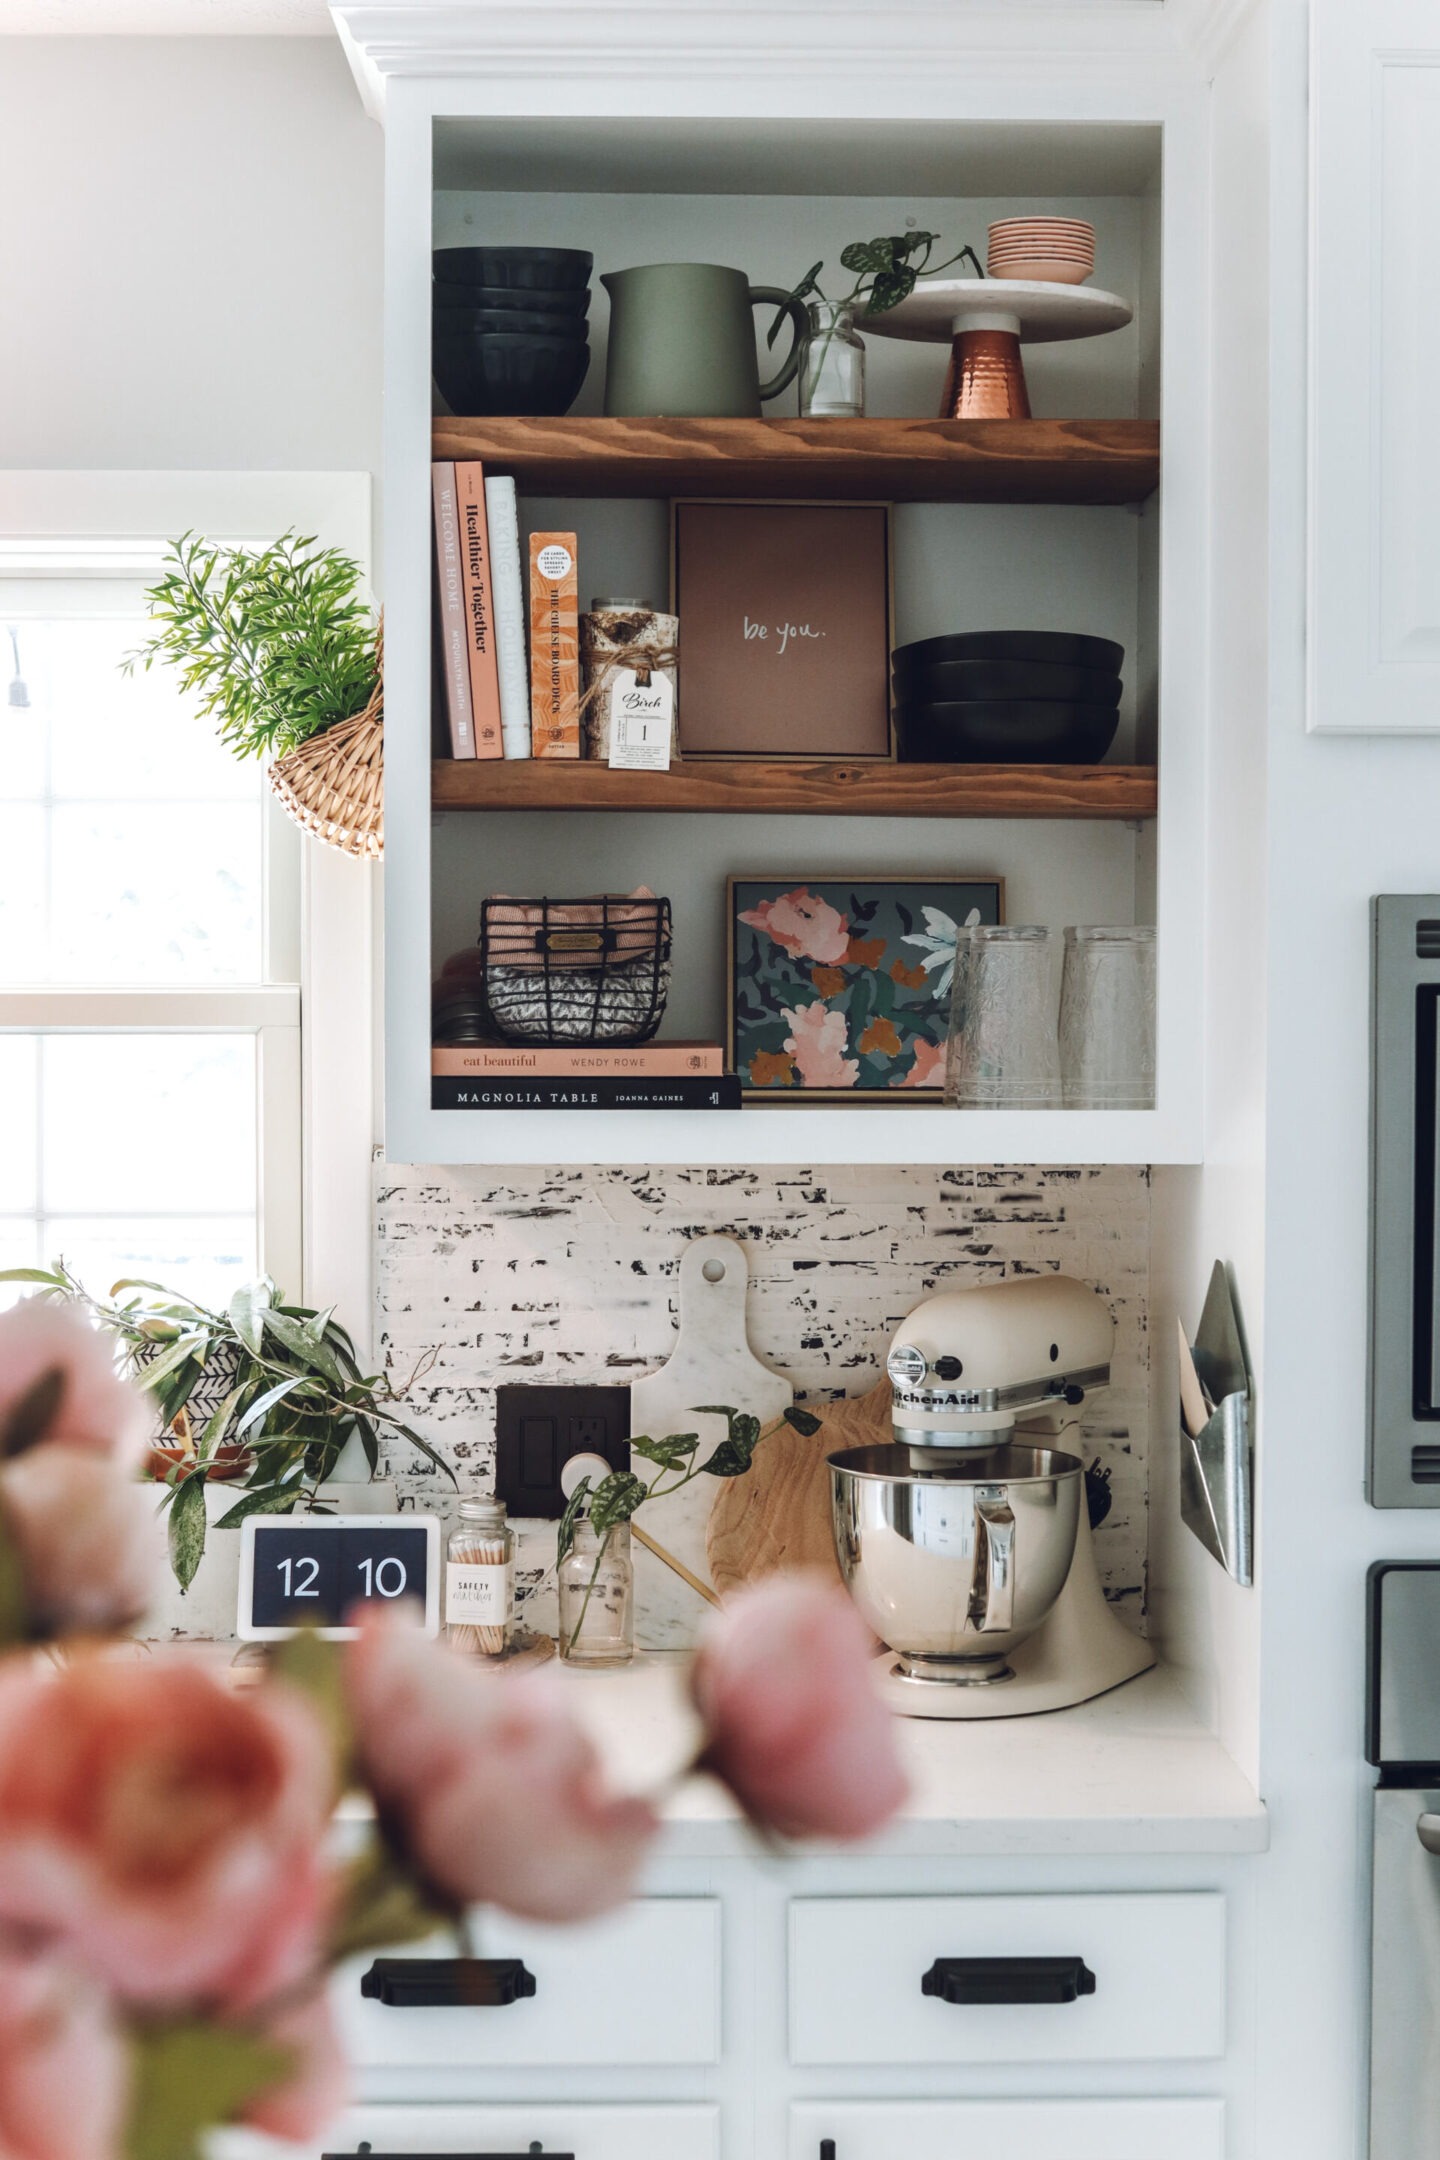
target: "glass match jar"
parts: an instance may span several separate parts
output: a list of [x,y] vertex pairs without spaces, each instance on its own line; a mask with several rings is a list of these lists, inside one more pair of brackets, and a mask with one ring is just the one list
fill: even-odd
[[448,1539],[445,1596],[447,1638],[454,1649],[481,1658],[501,1658],[510,1641],[513,1594],[513,1534],[508,1523],[506,1502],[485,1496],[471,1495],[460,1500],[459,1524]]

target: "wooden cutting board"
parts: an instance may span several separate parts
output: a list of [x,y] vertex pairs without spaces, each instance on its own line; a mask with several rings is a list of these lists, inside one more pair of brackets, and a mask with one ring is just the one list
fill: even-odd
[[891,1387],[884,1379],[864,1395],[827,1406],[820,1414],[821,1430],[807,1438],[787,1427],[762,1445],[747,1477],[722,1483],[709,1518],[707,1548],[711,1579],[721,1594],[784,1569],[819,1569],[839,1580],[833,1540],[828,1455],[840,1449],[887,1443],[891,1438]]

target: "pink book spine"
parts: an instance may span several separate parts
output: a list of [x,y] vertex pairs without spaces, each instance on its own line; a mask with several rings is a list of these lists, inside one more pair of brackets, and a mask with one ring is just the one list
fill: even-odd
[[431,464],[437,575],[437,633],[440,641],[452,756],[458,759],[474,759],[476,748],[469,668],[462,550],[454,463],[442,461]]
[[483,471],[480,462],[458,462],[454,468],[458,510],[470,688],[475,743],[474,754],[477,758],[501,758],[503,751],[494,600],[494,583]]

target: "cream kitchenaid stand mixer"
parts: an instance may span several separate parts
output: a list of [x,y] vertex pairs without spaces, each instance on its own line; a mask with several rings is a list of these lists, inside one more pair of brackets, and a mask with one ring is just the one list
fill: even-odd
[[1088,1701],[1155,1665],[1154,1653],[1109,1611],[1093,1556],[1082,1461],[1052,1444],[1089,1391],[1108,1385],[1114,1324],[1100,1298],[1080,1281],[1051,1275],[946,1292],[926,1300],[907,1317],[891,1346],[887,1367],[893,1386],[894,1444],[839,1451],[829,1457],[836,1545],[842,1575],[861,1613],[889,1650],[884,1690],[897,1712],[929,1718],[986,1719],[1039,1713]]

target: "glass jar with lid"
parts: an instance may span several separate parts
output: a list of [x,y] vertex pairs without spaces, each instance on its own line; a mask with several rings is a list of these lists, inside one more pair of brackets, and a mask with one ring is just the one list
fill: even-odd
[[452,1647],[483,1659],[503,1657],[511,1637],[513,1593],[513,1538],[505,1502],[475,1493],[460,1500],[459,1523],[448,1540],[445,1591],[446,1633]]

